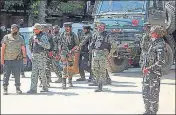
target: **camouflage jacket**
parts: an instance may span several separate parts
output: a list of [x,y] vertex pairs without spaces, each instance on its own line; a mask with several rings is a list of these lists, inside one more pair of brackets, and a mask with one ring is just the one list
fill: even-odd
[[80,41],[81,41],[79,45],[81,49],[81,52],[88,52],[89,51],[88,46],[92,39],[92,33],[90,32],[86,33],[84,33],[81,37]]
[[[109,50],[110,53],[113,48],[114,51],[117,47],[116,41],[110,37],[108,33],[106,31],[101,33],[98,32],[94,33],[93,38],[91,42],[91,46],[93,49],[97,49],[95,48],[99,46],[96,46],[96,42],[101,41],[100,45],[99,43],[100,47],[104,45],[101,43],[105,43],[110,45],[105,45],[106,48],[104,48]],[[106,47],[107,46],[109,47]]]
[[58,46],[59,50],[64,50],[69,52],[71,49],[77,45],[79,45],[79,41],[75,33],[73,32],[69,33],[63,32],[60,37],[60,40],[58,42]]
[[34,35],[30,38],[29,42],[29,46],[32,53],[34,46],[34,40],[37,38],[39,40],[39,44],[37,44],[46,50],[49,50],[50,48],[50,44],[46,34],[45,33],[41,33],[38,35]]
[[147,33],[143,34],[143,35],[141,43],[141,49],[143,53],[147,52],[149,48],[149,43],[150,45],[151,41],[150,37],[148,33]]
[[164,59],[165,55],[164,57],[165,53],[165,42],[163,38],[160,38],[156,39],[153,41],[151,43],[148,50],[146,57],[144,57],[145,59],[144,63],[145,67],[147,67],[149,70],[154,72],[161,71],[161,68],[162,66],[165,62],[165,57]]
[[53,40],[52,38],[53,42],[53,48],[54,52],[58,52],[58,44],[60,41],[60,33],[56,33],[58,34],[53,34],[52,36]]

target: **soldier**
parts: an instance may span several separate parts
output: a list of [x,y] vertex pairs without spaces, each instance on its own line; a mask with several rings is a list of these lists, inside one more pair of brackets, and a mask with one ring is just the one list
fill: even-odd
[[147,52],[147,54],[144,58],[144,62],[143,71],[144,75],[143,82],[143,88],[142,93],[143,91],[143,96],[145,107],[145,114],[156,114],[158,110],[159,100],[160,85],[160,81],[162,74],[162,65],[163,65],[165,61],[164,58],[165,46],[165,42],[163,38],[162,39],[163,35],[164,32],[161,26],[155,25],[157,26],[152,26],[151,29],[150,34],[151,32],[151,43]]
[[26,50],[24,44],[23,38],[19,35],[19,26],[15,24],[14,23],[11,27],[11,33],[4,36],[4,37],[1,43],[2,44],[1,51],[1,64],[4,65],[4,76],[3,80],[4,94],[7,95],[8,93],[9,78],[11,73],[13,73],[15,78],[16,93],[20,94],[23,92],[20,89],[20,79],[21,65],[23,59],[24,63],[28,62],[27,61],[26,56]]
[[[72,23],[70,22],[66,22],[68,23],[64,23],[65,30],[61,35],[60,42],[58,44],[60,45],[58,45],[61,57],[61,61],[62,61],[63,68],[67,68],[68,66],[72,66],[73,64],[73,60],[71,58],[71,52],[74,47],[78,45],[79,45],[79,41],[75,33],[73,32],[72,31]],[[68,76],[69,83],[69,87],[73,87],[72,80],[73,73],[70,72],[65,69],[63,69],[62,80],[62,88],[65,89],[66,89],[66,79]]]
[[[91,59],[90,59],[88,46],[92,38],[92,35],[90,31],[91,27],[87,25],[84,25],[83,27],[83,31],[84,33],[81,38],[82,38],[81,41],[80,45],[79,46],[81,50],[80,59],[79,71],[80,73],[81,78],[77,79],[77,81],[84,81],[86,80],[85,76],[85,72],[84,72],[85,70],[89,72],[90,74],[90,76],[91,76],[93,75],[91,70],[91,66],[90,62],[91,64]],[[89,77],[90,80],[91,78],[91,77]]]
[[[112,44],[111,48],[112,46],[111,50],[117,49],[115,48],[118,46],[114,45],[114,42],[109,38],[108,34],[105,30],[105,24],[103,23],[99,23],[97,24],[96,25],[96,30],[93,35],[93,40],[90,42],[94,43],[96,40],[97,38],[98,40],[98,36],[101,36],[105,38],[106,42],[110,43],[111,44]],[[106,68],[106,78],[105,76],[106,80],[106,83],[104,84],[111,84],[111,80],[107,70]],[[91,81],[93,82],[88,85],[90,86],[97,86],[98,85],[97,82],[96,78],[92,78],[93,80]],[[92,49],[90,46],[90,51]],[[100,31],[101,29],[101,33]]]
[[143,35],[141,43],[141,51],[140,62],[139,62],[142,66],[143,64],[142,65],[143,62],[143,56],[144,58],[146,53],[147,53],[149,47],[150,41],[151,43],[150,34],[150,30],[151,26],[149,22],[145,22],[147,23],[144,23],[144,27],[145,33]]
[[[54,44],[52,38],[51,29],[48,25],[44,25],[43,28],[43,30],[44,28],[43,33],[44,31],[47,36],[48,40],[50,44],[50,49],[46,50],[48,54],[47,57],[47,66],[46,71],[47,83],[49,87],[51,85],[48,83],[52,82],[51,77],[51,72],[52,62],[52,58],[51,60],[52,56],[51,56],[54,46],[53,48]],[[40,78],[41,80],[41,77]]]
[[40,75],[42,84],[42,88],[41,92],[47,92],[48,90],[46,74],[46,67],[47,59],[47,55],[45,50],[48,49],[50,49],[50,45],[46,34],[43,32],[42,31],[42,26],[38,23],[34,25],[34,30],[35,36],[33,36],[32,40],[31,44],[32,43],[31,47],[32,49],[32,70],[31,81],[31,85],[30,89],[27,93],[31,94],[36,93],[37,93],[37,88],[38,78]]
[[53,51],[51,55],[52,57],[52,66],[58,78],[59,79],[54,82],[57,83],[61,83],[62,81],[62,77],[61,68],[62,67],[58,66],[58,62],[56,62],[60,60],[58,58],[60,57],[57,57],[57,55],[59,52],[58,48],[58,44],[60,41],[60,31],[59,33],[60,27],[58,25],[54,25],[56,26],[53,26],[53,43],[54,47],[53,45]]
[[94,75],[96,78],[98,85],[98,89],[94,91],[96,92],[100,92],[102,91],[103,83],[105,83],[106,79],[106,69],[107,63],[106,65],[107,59],[107,57],[110,51],[111,46],[108,42],[106,38],[106,32],[104,31],[105,29],[105,25],[104,23],[100,23],[100,25],[98,25],[98,34],[95,35],[91,44],[92,50],[93,48],[92,53],[92,71]]

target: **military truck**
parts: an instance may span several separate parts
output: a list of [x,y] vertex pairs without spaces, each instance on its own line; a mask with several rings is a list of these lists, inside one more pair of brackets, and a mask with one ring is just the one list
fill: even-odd
[[110,35],[114,38],[116,38],[117,43],[119,47],[118,48],[116,52],[108,59],[109,65],[108,67],[109,71],[114,72],[121,72],[125,70],[128,66],[129,65],[135,66],[135,67],[139,65],[140,53],[141,55],[140,43],[142,39],[142,35],[144,32],[143,27],[145,22],[149,22],[153,25],[155,24],[159,24],[165,27],[167,31],[167,36],[166,34],[164,38],[167,44],[166,45],[166,52],[165,56],[166,62],[164,66],[163,67],[163,72],[166,74],[170,69],[173,63],[173,52],[175,52],[175,39],[174,41],[175,33],[175,6],[174,8],[175,2],[173,1],[169,1],[169,2],[159,0],[147,1],[149,0],[139,1],[135,0],[131,1],[127,1],[121,0],[115,1],[109,0],[111,1],[96,1],[94,10],[93,14],[94,18],[94,22],[104,22],[106,25],[106,30],[109,31]]
[[108,60],[108,70],[111,72],[121,72],[128,68],[130,66],[138,67],[139,65],[140,55],[141,51],[140,46],[140,41],[142,37],[143,31],[144,33],[143,26],[144,21],[145,23],[146,17],[146,1],[129,1],[120,0],[116,1],[97,1],[95,4],[95,10],[93,14],[95,24],[99,22],[102,22],[106,24],[106,32],[107,30],[111,39],[115,39],[118,46],[118,49],[114,53]]

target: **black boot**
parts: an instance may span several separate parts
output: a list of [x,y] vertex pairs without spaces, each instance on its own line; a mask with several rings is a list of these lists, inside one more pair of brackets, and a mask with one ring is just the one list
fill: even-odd
[[6,95],[8,95],[8,87],[6,86],[4,86],[4,90],[3,94]]
[[90,86],[98,86],[98,84],[96,80],[93,80],[92,83],[87,84]]
[[102,87],[103,87],[102,83],[98,83],[98,89],[95,90],[95,92],[102,92]]
[[112,83],[111,79],[109,78],[106,79],[106,84],[108,84],[108,85]]
[[82,77],[76,80],[77,81],[86,81],[86,78],[83,77],[82,79]]
[[72,78],[67,79],[69,80],[69,87],[73,87],[72,80]]
[[57,83],[61,83],[62,82],[62,78],[60,76],[59,79],[54,82]]
[[16,86],[16,93],[18,94],[22,94],[22,91],[20,90],[20,86]]
[[66,89],[66,78],[62,78],[62,89]]

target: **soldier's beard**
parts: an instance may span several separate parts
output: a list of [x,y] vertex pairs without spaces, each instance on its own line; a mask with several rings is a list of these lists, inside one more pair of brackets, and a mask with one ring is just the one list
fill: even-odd
[[15,32],[11,34],[14,36],[17,35],[17,32]]

